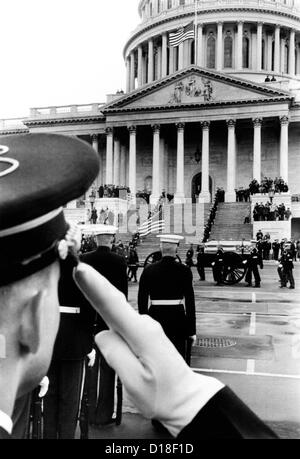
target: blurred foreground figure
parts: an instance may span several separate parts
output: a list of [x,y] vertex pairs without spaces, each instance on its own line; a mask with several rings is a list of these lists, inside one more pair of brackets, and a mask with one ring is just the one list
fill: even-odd
[[59,324],[58,282],[60,275],[60,265],[71,255],[75,265],[77,261],[74,255],[80,246],[73,230],[64,218],[63,206],[84,194],[90,187],[99,170],[99,160],[94,150],[87,144],[75,138],[56,135],[40,134],[30,134],[5,137],[1,137],[0,154],[0,339],[0,438],[9,438],[13,429],[12,417],[15,401],[35,389],[47,373]]
[[216,379],[196,374],[190,369],[172,344],[165,335],[160,325],[147,315],[139,316],[127,302],[125,297],[91,267],[81,263],[75,273],[75,278],[79,286],[109,326],[110,330],[100,333],[96,338],[96,342],[107,361],[116,371],[138,409],[146,418],[159,420],[167,430],[181,441],[189,440],[199,444],[206,438],[264,438],[272,439],[277,437],[231,390]]

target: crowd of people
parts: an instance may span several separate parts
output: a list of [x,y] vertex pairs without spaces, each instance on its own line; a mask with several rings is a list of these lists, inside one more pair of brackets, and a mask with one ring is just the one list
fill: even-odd
[[289,246],[289,251],[292,256],[294,262],[300,260],[300,240],[296,240],[292,239],[289,242],[286,238],[270,240],[272,239],[269,233],[263,234],[262,230],[259,230],[256,236],[257,241],[256,246],[264,261],[272,259],[276,261],[282,256],[285,247],[288,242]]
[[266,204],[262,203],[256,203],[253,212],[253,217],[254,221],[288,221],[291,219],[292,215],[291,209],[288,207],[286,207],[284,203],[277,205],[273,202],[268,201]]
[[210,214],[209,214],[207,222],[204,228],[203,243],[206,243],[209,239],[211,232],[213,226],[215,221],[216,215],[218,208],[218,206],[220,202],[224,202],[225,196],[225,192],[222,188],[218,188],[214,199],[212,207],[210,209]]
[[266,177],[264,177],[260,184],[255,178],[249,185],[249,190],[251,195],[258,194],[268,194],[268,193],[273,191],[275,193],[285,193],[289,191],[289,188],[286,182],[280,177],[276,177],[274,180],[270,178]]
[[131,191],[129,187],[122,186],[108,185],[101,185],[98,189],[98,193],[99,199],[106,198],[123,198],[125,194],[126,195],[131,193]]

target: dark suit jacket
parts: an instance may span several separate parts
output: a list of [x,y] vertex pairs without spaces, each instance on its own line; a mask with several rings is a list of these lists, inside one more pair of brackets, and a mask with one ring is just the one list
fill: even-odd
[[[91,266],[108,280],[113,285],[127,297],[128,297],[128,291],[127,268],[126,262],[124,258],[114,253],[107,247],[103,247],[99,246],[96,251],[85,254],[81,257],[82,262]],[[97,313],[97,322],[95,330],[95,334],[101,331],[109,329],[102,318]]]

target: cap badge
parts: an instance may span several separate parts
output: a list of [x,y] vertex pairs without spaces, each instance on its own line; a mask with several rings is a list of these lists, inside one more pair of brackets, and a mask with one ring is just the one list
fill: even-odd
[[[11,166],[7,168],[3,171],[0,171],[0,178],[4,176],[8,175],[12,173],[19,167],[19,163],[17,160],[10,158],[0,158],[0,164],[3,163],[10,165]],[[0,156],[9,152],[9,148],[6,146],[4,146],[0,145]]]

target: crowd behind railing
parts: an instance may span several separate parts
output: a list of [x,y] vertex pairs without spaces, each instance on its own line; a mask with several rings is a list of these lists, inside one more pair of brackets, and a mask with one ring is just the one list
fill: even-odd
[[276,177],[274,180],[265,176],[260,184],[257,180],[254,180],[250,183],[248,188],[242,188],[236,189],[236,202],[250,202],[252,196],[256,194],[277,194],[286,193],[290,190],[287,184],[281,177]]
[[284,203],[277,205],[272,202],[268,202],[265,204],[261,203],[256,203],[253,212],[253,221],[290,221],[292,214],[290,207],[286,207]]

